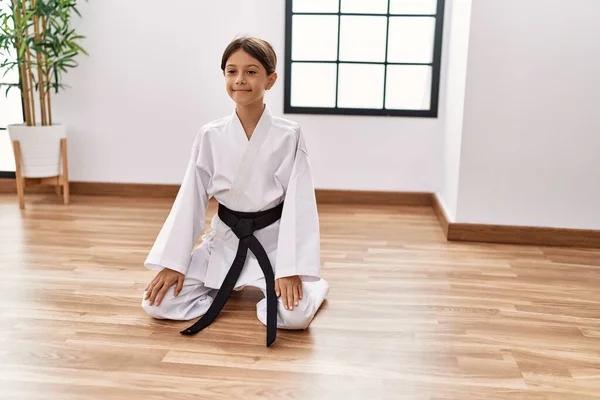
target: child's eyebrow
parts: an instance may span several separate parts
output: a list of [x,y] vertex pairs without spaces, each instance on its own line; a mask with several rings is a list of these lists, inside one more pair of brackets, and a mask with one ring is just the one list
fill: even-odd
[[[248,64],[250,65],[246,65],[246,67],[254,67],[259,68],[259,66],[254,64]],[[227,67],[237,67],[237,65],[233,64],[228,64]]]

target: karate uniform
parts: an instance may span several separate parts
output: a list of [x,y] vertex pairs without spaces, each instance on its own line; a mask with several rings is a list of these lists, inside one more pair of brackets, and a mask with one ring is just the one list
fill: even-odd
[[[175,287],[171,287],[159,306],[150,306],[147,300],[142,300],[142,306],[150,316],[160,319],[189,320],[203,315],[211,304],[234,260],[240,240],[216,214],[200,246],[193,248],[204,229],[205,214],[209,199],[213,198],[227,208],[241,212],[253,212],[271,209],[283,202],[283,210],[280,220],[253,233],[264,248],[274,271],[275,279],[298,275],[303,283],[303,298],[293,310],[285,310],[280,298],[277,310],[277,327],[287,329],[303,329],[307,327],[324,300],[329,290],[327,282],[320,277],[320,245],[319,222],[310,165],[301,127],[296,123],[273,115],[267,106],[249,140],[236,113],[204,125],[196,136],[182,184],[169,214],[144,264],[147,268],[158,271],[165,267],[185,274],[184,286],[178,297],[173,296]],[[235,291],[250,286],[259,287],[265,294],[265,281],[263,273],[254,254],[249,251],[244,266],[235,286]],[[257,304],[257,317],[264,325],[266,308],[264,299]]]

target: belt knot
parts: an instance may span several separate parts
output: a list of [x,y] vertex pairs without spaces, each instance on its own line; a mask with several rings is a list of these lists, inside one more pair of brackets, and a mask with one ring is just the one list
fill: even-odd
[[237,237],[241,240],[247,237],[252,236],[255,230],[254,227],[254,223],[253,219],[239,219],[236,225],[232,230]]

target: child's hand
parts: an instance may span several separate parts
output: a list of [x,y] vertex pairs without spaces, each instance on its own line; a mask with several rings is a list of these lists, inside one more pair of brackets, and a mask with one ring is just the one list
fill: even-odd
[[281,296],[285,309],[289,310],[293,310],[293,307],[298,305],[299,302],[302,298],[302,282],[299,276],[291,276],[289,277],[280,278],[275,281],[275,289],[277,297]]
[[164,267],[156,276],[153,280],[147,287],[145,290],[147,291],[145,298],[147,301],[149,298],[149,304],[152,305],[156,299],[156,306],[159,306],[164,296],[170,287],[177,284],[175,291],[175,297],[179,294],[182,289],[185,276],[178,272]]

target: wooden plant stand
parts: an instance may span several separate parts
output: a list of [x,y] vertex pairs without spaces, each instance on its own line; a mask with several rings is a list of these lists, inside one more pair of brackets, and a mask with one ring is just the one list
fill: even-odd
[[57,176],[38,178],[31,178],[23,177],[22,172],[22,156],[20,144],[18,140],[13,140],[13,146],[16,168],[16,180],[17,192],[20,209],[25,209],[24,193],[25,187],[39,185],[50,185],[56,187],[56,194],[60,196],[62,188],[63,202],[65,205],[69,204],[69,183],[68,174],[67,151],[67,138],[62,138],[60,142],[61,174]]

